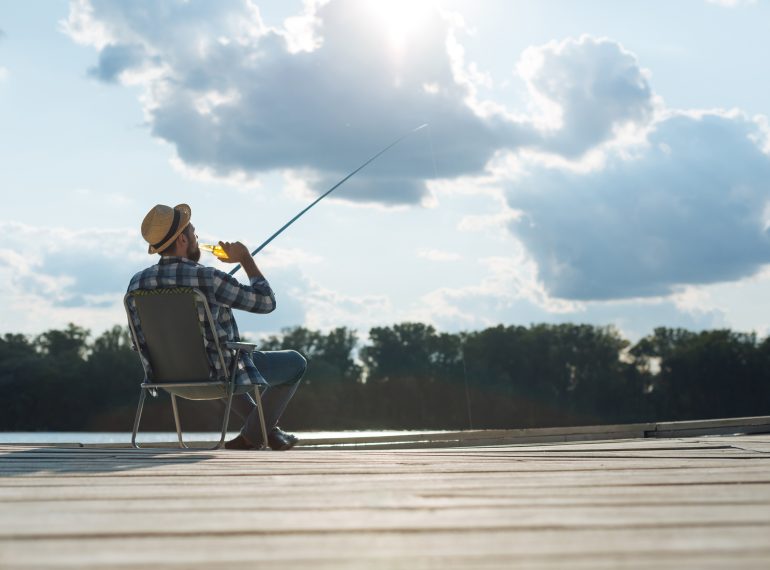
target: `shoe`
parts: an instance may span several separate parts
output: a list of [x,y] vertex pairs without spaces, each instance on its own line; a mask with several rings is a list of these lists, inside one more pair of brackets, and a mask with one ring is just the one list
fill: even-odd
[[250,450],[256,448],[246,440],[243,435],[239,435],[233,439],[229,441],[225,442],[225,448],[231,450]]
[[276,426],[272,428],[268,434],[268,444],[271,449],[275,451],[285,451],[291,449],[299,442],[299,438],[294,435],[285,432]]

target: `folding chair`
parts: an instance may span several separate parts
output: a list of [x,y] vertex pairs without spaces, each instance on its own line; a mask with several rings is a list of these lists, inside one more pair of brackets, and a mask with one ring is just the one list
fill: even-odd
[[[235,383],[240,354],[253,352],[256,348],[255,344],[239,342],[224,342],[224,350],[229,350],[233,356],[228,378],[211,379],[203,329],[198,308],[203,307],[203,316],[209,324],[209,330],[216,330],[210,308],[204,294],[198,289],[185,287],[150,290],[137,290],[127,293],[123,299],[134,344],[138,351],[140,346],[129,303],[133,304],[148,353],[140,354],[145,377],[141,385],[140,396],[134,424],[131,443],[136,448],[141,448],[136,442],[144,403],[148,390],[154,397],[161,388],[170,394],[180,448],[189,448],[183,439],[176,397],[192,400],[226,399],[225,409],[220,440],[212,449],[220,449],[226,436],[233,396],[247,393],[253,389],[263,435],[262,448],[266,446],[267,438],[259,385],[239,385]],[[215,336],[214,341],[222,371],[227,372],[222,346]]]

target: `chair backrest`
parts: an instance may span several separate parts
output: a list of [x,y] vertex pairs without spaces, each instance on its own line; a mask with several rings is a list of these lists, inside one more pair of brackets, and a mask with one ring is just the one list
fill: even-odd
[[168,382],[183,382],[208,381],[210,366],[205,347],[205,340],[198,314],[198,303],[203,303],[207,317],[211,319],[210,312],[205,296],[195,288],[170,288],[164,289],[131,291],[125,297],[124,301],[132,329],[133,325],[129,308],[129,301],[133,301],[148,353],[144,355],[149,360],[152,370],[152,381],[157,383]]

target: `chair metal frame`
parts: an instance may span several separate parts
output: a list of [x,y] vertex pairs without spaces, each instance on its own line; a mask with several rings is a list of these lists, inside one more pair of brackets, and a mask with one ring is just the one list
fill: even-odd
[[[226,436],[234,393],[236,388],[235,382],[241,353],[250,353],[257,349],[257,344],[230,341],[223,343],[225,348],[233,352],[232,366],[228,378],[213,381],[209,378],[199,381],[175,382],[152,382],[145,358],[150,365],[148,353],[142,358],[137,333],[127,301],[138,294],[193,294],[205,310],[205,316],[211,330],[215,330],[215,323],[206,297],[199,289],[191,287],[175,287],[150,290],[136,290],[128,292],[124,297],[124,304],[135,349],[139,354],[144,373],[144,379],[140,386],[140,396],[133,427],[131,443],[135,449],[148,449],[136,442],[147,391],[156,396],[159,389],[166,389],[170,395],[178,439],[179,447],[183,449],[200,450],[215,450],[221,448]],[[214,447],[190,447],[184,441],[176,398],[176,394],[171,391],[181,388],[199,388],[202,387],[219,387],[225,390],[226,401],[220,440]],[[253,390],[263,438],[259,449],[267,449],[267,432],[264,417],[259,384],[253,384]],[[223,371],[227,369],[221,344],[214,335],[214,342]],[[202,346],[205,339],[201,330],[200,338]],[[194,398],[197,399],[223,399],[218,396],[211,398]]]

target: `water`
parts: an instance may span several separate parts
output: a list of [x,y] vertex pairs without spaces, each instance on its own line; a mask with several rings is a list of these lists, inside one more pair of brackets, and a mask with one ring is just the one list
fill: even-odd
[[[131,440],[131,432],[0,432],[0,444],[24,443],[39,444],[61,444],[70,443],[93,444],[129,444]],[[441,433],[434,431],[408,431],[386,430],[382,431],[369,430],[361,431],[293,432],[303,441],[327,439],[343,440],[358,437],[390,437],[414,434]],[[175,432],[140,432],[137,438],[139,442],[149,443],[158,442],[177,442],[177,436]],[[219,441],[220,432],[192,432],[184,434],[186,441]],[[235,437],[239,432],[230,432],[227,439]]]

